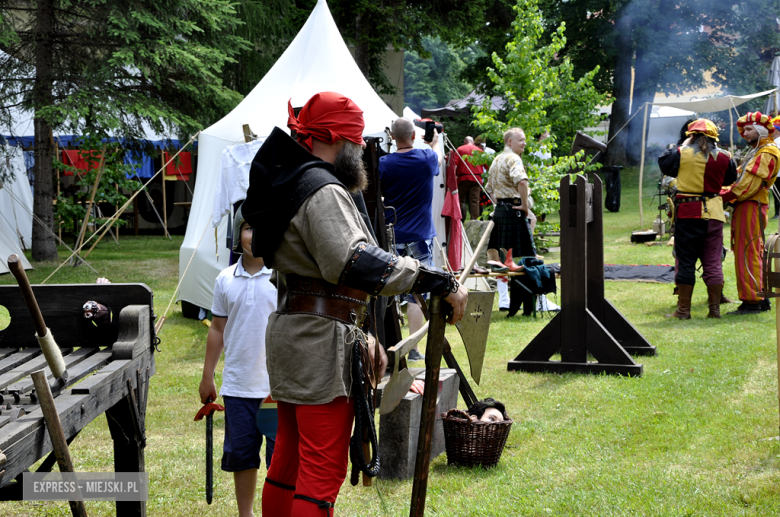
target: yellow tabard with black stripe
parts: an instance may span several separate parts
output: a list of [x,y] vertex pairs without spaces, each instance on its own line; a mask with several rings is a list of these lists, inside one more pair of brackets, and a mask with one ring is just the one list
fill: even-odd
[[[678,197],[683,197],[688,195],[699,196],[704,195],[704,183],[705,169],[710,155],[706,155],[701,152],[695,153],[693,147],[689,146],[680,147],[680,163],[677,180]],[[725,222],[726,220],[721,197],[717,196],[707,199],[706,203],[700,203],[701,207],[701,219],[710,219]],[[718,152],[725,152],[719,149]]]

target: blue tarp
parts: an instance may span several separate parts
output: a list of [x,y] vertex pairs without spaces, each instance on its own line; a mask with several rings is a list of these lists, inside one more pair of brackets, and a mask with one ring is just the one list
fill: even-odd
[[[155,172],[153,159],[145,153],[138,151],[127,151],[124,160],[126,164],[136,165],[136,171],[139,178],[146,179],[151,178]],[[119,143],[125,147],[145,147],[149,145],[159,149],[180,148],[182,143],[177,139],[149,140],[134,141],[132,145],[125,145],[127,141],[114,138],[102,139],[102,143]],[[34,136],[20,136],[0,135],[0,144],[4,144],[26,148],[34,147]],[[77,146],[81,145],[81,138],[77,135],[58,135],[54,137],[55,141],[60,147]],[[27,168],[31,170],[34,162],[31,152],[25,152],[25,160]],[[128,179],[134,178],[136,174],[127,174]],[[193,142],[193,148],[197,147],[197,142]]]

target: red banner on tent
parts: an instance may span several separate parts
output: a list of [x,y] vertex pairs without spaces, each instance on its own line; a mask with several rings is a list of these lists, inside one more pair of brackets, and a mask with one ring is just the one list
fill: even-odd
[[[79,175],[98,168],[101,160],[101,155],[99,151],[95,150],[62,150],[61,162],[67,166],[77,169]],[[63,172],[62,175],[67,176],[72,176],[73,172],[69,170]]]
[[163,152],[163,164],[167,164],[165,168],[165,180],[178,180],[189,181],[189,175],[192,174],[192,161],[190,152],[181,152],[175,159],[168,163],[172,155],[167,152]]

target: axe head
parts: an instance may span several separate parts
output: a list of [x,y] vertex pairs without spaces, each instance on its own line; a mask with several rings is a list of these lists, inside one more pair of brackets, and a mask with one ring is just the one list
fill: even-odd
[[475,382],[479,384],[481,379],[481,375],[488,336],[495,292],[470,291],[464,316],[456,325],[459,331],[468,355],[471,375]]
[[394,372],[382,391],[382,395],[379,410],[380,416],[392,412],[409,391],[415,379],[405,367],[404,369]]

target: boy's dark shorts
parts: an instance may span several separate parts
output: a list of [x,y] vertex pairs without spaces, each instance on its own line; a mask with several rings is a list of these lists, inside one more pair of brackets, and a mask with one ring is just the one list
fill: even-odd
[[[263,439],[263,436],[257,428],[256,421],[256,414],[263,399],[255,399],[227,396],[223,396],[225,408],[225,437],[221,465],[222,471],[233,472],[259,468],[261,463],[259,454]],[[275,441],[270,438],[266,438],[266,467],[270,467]]]

